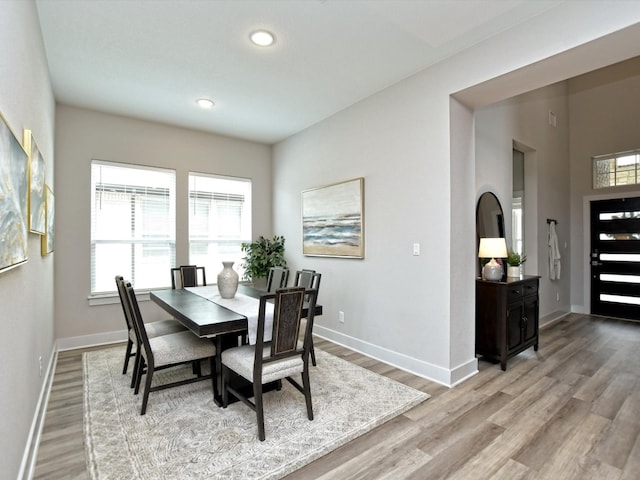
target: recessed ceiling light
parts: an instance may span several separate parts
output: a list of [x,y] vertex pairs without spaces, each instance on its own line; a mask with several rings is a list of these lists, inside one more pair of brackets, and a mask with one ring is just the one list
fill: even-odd
[[196,103],[203,109],[209,109],[213,108],[214,104],[212,100],[204,98],[196,99]]
[[256,30],[250,34],[250,40],[256,45],[265,47],[273,45],[275,42],[275,36],[271,32],[264,30]]

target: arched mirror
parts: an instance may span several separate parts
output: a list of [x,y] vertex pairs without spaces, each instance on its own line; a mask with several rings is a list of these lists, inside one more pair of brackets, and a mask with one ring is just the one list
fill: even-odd
[[[480,239],[489,237],[494,238],[501,237],[505,238],[504,214],[500,203],[496,195],[491,192],[485,192],[479,198],[476,211],[477,253],[479,245]],[[481,271],[482,266],[479,262],[477,273]]]

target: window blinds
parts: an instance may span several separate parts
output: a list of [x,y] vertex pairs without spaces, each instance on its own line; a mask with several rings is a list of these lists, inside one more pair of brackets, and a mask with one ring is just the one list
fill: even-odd
[[151,289],[170,285],[170,269],[175,263],[175,204],[176,176],[173,170],[93,160],[91,171],[91,199],[92,205],[91,228],[91,295],[115,291],[114,277],[118,274],[131,281],[136,289]]
[[189,263],[202,266],[216,274],[222,269],[222,261],[233,261],[235,270],[242,276],[242,260],[241,243],[251,241],[251,180],[247,179],[215,176],[198,173],[189,173]]

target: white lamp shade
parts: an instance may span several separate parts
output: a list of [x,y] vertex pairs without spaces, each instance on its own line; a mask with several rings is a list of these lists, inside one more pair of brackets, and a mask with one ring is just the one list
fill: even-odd
[[506,242],[504,238],[481,238],[479,247],[478,256],[480,258],[505,258],[508,256]]

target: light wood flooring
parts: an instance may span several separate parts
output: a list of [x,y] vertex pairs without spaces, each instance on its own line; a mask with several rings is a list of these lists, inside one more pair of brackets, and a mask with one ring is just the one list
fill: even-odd
[[[539,352],[529,349],[510,361],[506,372],[502,372],[499,365],[480,360],[480,373],[460,385],[450,389],[399,370],[326,341],[317,341],[315,347],[429,393],[431,399],[288,476],[287,480],[310,479],[475,479],[581,479],[640,479],[640,323],[573,314],[542,330]],[[87,479],[83,439],[82,351],[60,352],[54,378],[34,479]]]

